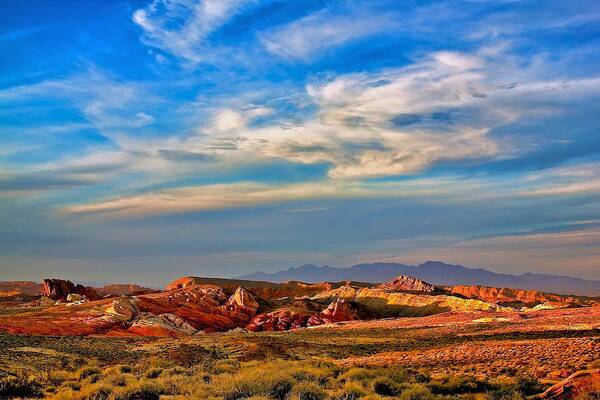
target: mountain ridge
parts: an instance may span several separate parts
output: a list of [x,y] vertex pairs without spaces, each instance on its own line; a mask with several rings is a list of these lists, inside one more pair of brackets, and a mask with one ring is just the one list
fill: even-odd
[[361,263],[348,268],[338,268],[325,265],[320,267],[313,264],[307,264],[272,273],[267,273],[259,271],[237,277],[240,279],[261,280],[276,282],[285,282],[291,280],[296,280],[311,283],[326,281],[341,281],[348,280],[377,283],[388,281],[398,275],[407,275],[441,286],[474,285],[497,287],[508,287],[529,290],[537,290],[550,293],[556,293],[586,296],[595,296],[600,295],[600,281],[582,279],[574,277],[544,274],[526,273],[518,275],[494,272],[480,267],[476,268],[471,268],[456,264],[450,264],[439,261],[427,261],[417,265],[412,265],[397,263]]

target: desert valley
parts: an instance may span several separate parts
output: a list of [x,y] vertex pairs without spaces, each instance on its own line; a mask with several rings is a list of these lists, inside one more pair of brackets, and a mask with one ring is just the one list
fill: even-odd
[[0,400],[600,400],[600,0],[0,0]]
[[410,276],[402,275],[381,284],[350,281],[311,283],[292,281],[280,283],[234,279],[183,277],[158,290],[135,285],[112,285],[94,288],[59,279],[46,279],[42,282],[1,282],[0,312],[1,376],[0,393],[1,398],[100,399],[304,399],[380,399],[397,397],[408,400],[455,398],[514,399],[532,397],[539,399],[592,399],[600,393],[600,297],[554,294],[531,290],[468,285],[436,286]]

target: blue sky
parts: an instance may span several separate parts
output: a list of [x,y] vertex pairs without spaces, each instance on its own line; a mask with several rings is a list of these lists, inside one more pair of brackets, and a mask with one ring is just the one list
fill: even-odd
[[0,7],[0,279],[40,279],[49,275],[100,281],[135,281],[157,285],[181,275],[234,276],[259,269],[270,271],[306,263],[346,266],[365,261],[419,262],[434,259],[514,273],[541,272],[600,279],[600,4],[596,1],[277,1],[273,0],[31,1],[1,1]]

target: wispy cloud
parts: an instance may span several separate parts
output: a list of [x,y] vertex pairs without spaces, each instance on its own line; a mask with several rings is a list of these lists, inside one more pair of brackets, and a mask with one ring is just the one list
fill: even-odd
[[145,91],[142,84],[121,80],[92,65],[87,71],[64,79],[46,80],[31,84],[12,87],[0,91],[0,104],[18,104],[22,106],[29,103],[34,104],[41,99],[54,101],[65,100],[82,112],[93,125],[100,129],[138,128],[153,122],[153,117],[142,110],[157,99]]
[[260,39],[267,50],[272,53],[285,59],[306,61],[329,49],[337,47],[362,37],[385,31],[389,32],[395,26],[395,19],[387,15],[363,13],[356,11],[343,15],[335,14],[328,10],[322,10],[278,28],[260,34]]
[[[204,60],[208,47],[207,40],[212,33],[224,24],[243,7],[253,1],[250,0],[154,0],[151,4],[144,8],[136,10],[133,14],[132,19],[143,31],[142,41],[149,46],[154,47],[172,55],[192,65],[196,64]],[[159,53],[158,57],[162,57]]]

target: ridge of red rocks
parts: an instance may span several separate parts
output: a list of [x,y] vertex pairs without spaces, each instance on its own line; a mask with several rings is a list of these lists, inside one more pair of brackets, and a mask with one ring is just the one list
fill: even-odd
[[399,276],[383,284],[379,285],[379,289],[380,288],[391,291],[406,291],[410,292],[431,293],[435,292],[436,288],[432,285],[422,280],[417,279],[413,277],[405,275],[399,275]]
[[94,289],[79,284],[75,284],[69,280],[55,279],[44,279],[42,289],[42,296],[50,298],[54,300],[66,300],[69,294],[76,294],[84,296],[88,299],[92,300],[100,298]]
[[[130,295],[146,289],[136,285],[112,285],[106,291],[125,293],[123,297],[105,298],[106,294],[65,280],[45,279],[42,292],[47,296],[27,303],[22,299],[22,307],[31,309],[14,314],[0,316],[0,330],[16,333],[47,335],[82,335],[95,334],[118,335],[167,336],[191,335],[200,331],[213,332],[244,328],[254,331],[285,330],[349,321],[372,319],[388,316],[426,316],[452,311],[461,312],[517,313],[514,304],[534,302],[542,307],[533,310],[549,309],[572,305],[583,306],[587,305],[566,302],[577,298],[510,289],[469,286],[439,289],[425,282],[406,276],[401,276],[385,284],[371,287],[350,282],[307,284],[300,282],[274,283],[267,282],[188,277],[180,278],[168,286],[168,291]],[[512,307],[501,306],[503,302],[509,303]],[[85,295],[88,301],[82,300]]]
[[370,284],[361,282],[326,282],[311,284],[298,281],[290,281],[283,283],[276,283],[264,281],[257,281],[217,278],[191,277],[183,277],[175,280],[167,285],[164,290],[168,291],[183,288],[192,285],[213,285],[221,287],[226,294],[232,294],[238,287],[242,287],[259,297],[263,299],[276,299],[286,297],[293,297],[312,296],[326,290],[331,290],[346,285],[350,285],[360,287],[366,287]]
[[446,290],[452,295],[456,295],[471,299],[477,299],[498,304],[512,304],[519,303],[523,305],[530,306],[546,303],[567,304],[583,304],[582,300],[574,296],[551,294],[533,290],[528,290],[508,288],[501,288],[481,286],[474,285],[470,286],[463,285],[459,286],[447,287]]

